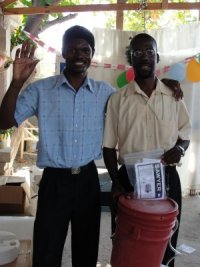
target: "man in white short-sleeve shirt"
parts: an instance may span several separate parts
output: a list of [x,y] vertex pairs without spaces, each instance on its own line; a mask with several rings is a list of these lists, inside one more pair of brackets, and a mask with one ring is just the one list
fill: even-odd
[[[178,203],[179,209],[178,221],[180,222],[181,206],[181,186],[179,177],[175,166],[184,154],[189,145],[189,136],[191,127],[187,110],[182,100],[176,101],[172,93],[155,75],[155,67],[159,60],[159,56],[157,52],[157,45],[155,39],[145,33],[136,35],[131,41],[127,53],[128,62],[133,66],[135,73],[135,81],[131,83],[124,89],[118,91],[111,96],[108,103],[106,115],[106,121],[104,135],[104,160],[112,181],[112,195],[114,212],[116,212],[117,202],[118,196],[122,193],[133,191],[129,181],[124,163],[124,155],[129,153],[154,150],[157,149],[163,149],[164,153],[161,157],[161,162],[166,165],[166,181],[168,189],[168,197],[173,199]],[[163,264],[169,263],[169,267],[174,267],[174,260],[170,260],[174,256],[174,252],[168,247],[164,255]],[[178,228],[172,238],[172,247],[176,247],[178,235]],[[115,229],[115,222],[112,226],[113,233]],[[118,171],[118,164],[122,165]]]

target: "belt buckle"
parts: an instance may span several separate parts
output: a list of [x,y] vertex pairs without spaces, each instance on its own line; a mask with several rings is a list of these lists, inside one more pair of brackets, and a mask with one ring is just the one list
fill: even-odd
[[81,168],[79,167],[77,168],[71,168],[71,172],[72,176],[74,174],[80,174],[81,170]]

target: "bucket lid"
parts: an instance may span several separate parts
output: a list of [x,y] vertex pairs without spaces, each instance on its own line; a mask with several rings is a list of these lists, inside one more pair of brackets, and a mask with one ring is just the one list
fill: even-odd
[[122,196],[119,199],[119,206],[123,209],[129,210],[131,212],[141,213],[145,214],[164,215],[169,214],[167,215],[174,214],[178,215],[178,205],[175,201],[170,198],[159,200],[154,200],[134,199],[127,199],[126,197]]

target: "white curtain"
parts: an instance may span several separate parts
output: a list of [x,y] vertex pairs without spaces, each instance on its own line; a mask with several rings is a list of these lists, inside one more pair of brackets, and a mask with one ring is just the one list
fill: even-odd
[[[137,34],[136,32],[101,29],[92,29],[95,36],[96,44],[96,48],[95,57],[93,58],[93,62],[97,62],[96,67],[91,67],[89,71],[90,76],[97,80],[104,80],[110,83],[114,86],[117,87],[116,79],[124,71],[122,70],[118,70],[116,66],[120,63],[123,67],[128,65],[125,55],[126,46],[129,44],[129,38]],[[199,163],[200,157],[200,100],[199,102],[200,94],[200,82],[194,83],[186,79],[180,83],[184,93],[184,98],[190,115],[192,127],[191,141],[190,146],[183,160],[182,166],[178,168],[181,178],[183,195],[192,195],[200,193],[200,167]],[[156,31],[149,31],[148,33],[152,35],[157,41],[158,47],[158,51],[160,55],[160,62],[158,66],[159,69],[163,70],[164,66],[169,66],[175,63],[182,62],[187,58],[200,53],[200,23],[196,23],[194,24],[185,25],[170,29],[160,29]],[[160,77],[167,77],[167,73],[163,73]],[[111,64],[106,67],[105,69],[104,64]]]

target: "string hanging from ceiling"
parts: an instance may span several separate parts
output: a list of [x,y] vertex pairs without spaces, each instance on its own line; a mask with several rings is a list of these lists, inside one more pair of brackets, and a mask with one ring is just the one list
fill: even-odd
[[142,24],[143,32],[146,32],[146,13],[145,9],[147,8],[148,4],[147,5],[147,0],[140,0],[140,4],[139,7],[138,12],[141,12],[142,16]]

